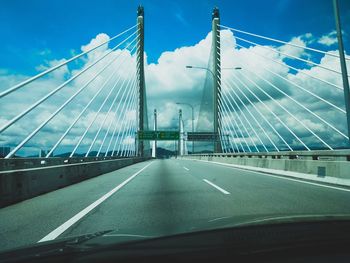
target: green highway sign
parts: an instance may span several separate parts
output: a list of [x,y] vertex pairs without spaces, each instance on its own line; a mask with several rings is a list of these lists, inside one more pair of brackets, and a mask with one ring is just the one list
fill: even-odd
[[138,134],[138,139],[141,140],[179,140],[179,131],[139,131]]
[[213,132],[188,132],[187,135],[187,140],[190,141],[211,141],[218,140],[219,138],[217,134]]
[[139,131],[138,134],[138,139],[141,140],[155,140],[157,137],[156,133],[154,132],[156,131]]
[[179,140],[179,131],[158,131],[157,134],[158,132],[158,138],[156,139],[161,140]]

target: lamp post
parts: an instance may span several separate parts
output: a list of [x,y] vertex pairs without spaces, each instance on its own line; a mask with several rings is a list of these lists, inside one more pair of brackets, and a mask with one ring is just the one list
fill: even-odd
[[182,109],[179,109],[179,134],[178,149],[178,155],[181,156],[182,154],[182,150],[181,137],[181,133],[182,135],[181,130],[182,114]]
[[[218,119],[218,114],[217,116],[218,109],[216,109],[218,103],[216,99],[218,97],[214,96],[214,135],[215,133],[214,140],[214,153],[217,149],[217,145],[216,136],[218,133],[218,125],[217,127]],[[186,68],[191,69],[200,69],[205,70],[211,73],[214,83],[215,86],[215,82],[216,76],[212,70],[206,67],[202,67],[198,66],[187,65]]]
[[[200,69],[205,70],[211,73],[211,74],[213,78],[214,81],[216,77],[215,76],[214,72],[210,69],[206,67],[194,66],[190,65],[186,65],[186,68],[191,69]],[[234,67],[230,68],[220,68],[222,69],[227,70],[229,69],[240,70],[243,68],[241,67]],[[214,130],[215,134],[217,132],[214,126]],[[181,103],[177,103],[175,104],[179,104]],[[183,104],[182,102],[181,104]],[[214,145],[215,147],[215,144]]]
[[214,76],[212,77],[215,78],[215,75],[212,70],[206,67],[202,67],[198,66],[187,65],[186,68],[191,69],[201,69],[206,70],[212,74],[210,75]]
[[[192,133],[194,133],[194,109],[193,105],[192,105],[188,103],[186,103],[176,102],[177,105],[185,105],[190,107],[192,112]],[[192,154],[194,154],[194,141],[192,141]]]

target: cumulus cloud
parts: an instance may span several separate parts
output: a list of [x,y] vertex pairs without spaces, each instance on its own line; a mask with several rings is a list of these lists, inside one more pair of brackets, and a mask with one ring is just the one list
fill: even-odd
[[331,31],[331,32],[327,34],[322,36],[317,42],[323,45],[327,46],[331,46],[337,43],[337,34],[335,30]]
[[[0,145],[14,146],[27,136],[33,129],[42,123],[61,105],[75,94],[80,88],[85,87],[78,95],[35,136],[30,140],[19,154],[30,154],[31,150],[35,148],[50,149],[54,144],[98,91],[99,95],[85,112],[60,145],[65,149],[58,152],[73,150],[72,149],[95,116],[100,105],[105,101],[105,103],[83,142],[83,146],[89,144],[110,109],[112,109],[102,127],[101,137],[109,125],[119,118],[113,118],[113,111],[119,109],[120,115],[125,115],[124,121],[120,121],[116,130],[125,126],[125,122],[131,119],[132,111],[126,107],[125,97],[130,96],[132,90],[135,90],[135,82],[132,82],[130,76],[135,76],[136,69],[135,64],[135,59],[129,51],[118,49],[89,69],[45,101],[39,106],[35,108],[1,134]],[[9,95],[2,99],[0,106],[1,111],[6,113],[0,117],[0,126],[5,125],[14,117],[30,107],[38,100],[54,90],[70,77],[75,76],[111,50],[107,44],[90,53],[77,64],[72,66],[68,64]],[[2,91],[28,78],[28,76],[15,75],[3,70],[0,75],[2,82]],[[107,34],[99,34],[86,45],[81,46],[81,51],[86,51],[109,39]],[[36,67],[39,72],[65,61],[64,59],[47,61]],[[111,62],[109,67],[102,71],[108,62]],[[122,105],[118,109],[116,105]],[[98,71],[102,74],[97,76]],[[98,137],[97,142],[102,140]],[[111,95],[106,99],[107,94]],[[113,88],[114,92],[110,93]]]
[[[294,72],[288,68],[285,56],[270,51],[262,47],[254,46],[239,48],[232,32],[228,30],[221,30],[222,93],[225,104],[220,105],[224,110],[222,117],[222,133],[228,134],[230,139],[228,144],[232,147],[257,147],[262,150],[261,142],[265,143],[269,149],[273,149],[270,140],[280,147],[288,149],[281,137],[293,148],[301,147],[299,137],[305,144],[315,147],[323,147],[322,143],[304,127],[308,127],[335,147],[345,145],[346,140],[339,134],[291,100],[288,96],[298,101],[341,131],[345,132],[345,116],[312,96],[307,95],[296,86],[286,81],[282,77],[305,88],[328,100],[339,107],[343,108],[343,96],[342,91],[305,75],[305,73],[341,86],[341,79],[339,75],[315,66],[303,68],[298,72]],[[98,63],[70,84],[3,133],[0,138],[0,144],[14,146],[44,120],[81,87],[87,83],[105,66],[108,61],[117,60],[99,76],[75,99],[26,145],[27,149],[50,149],[94,95],[103,87],[100,94],[62,142],[58,152],[71,151],[91,122],[97,117],[82,143],[79,153],[87,150],[100,126],[102,125],[101,133],[96,140],[96,149],[102,143],[106,130],[110,127],[110,135],[114,129],[118,135],[129,122],[135,123],[136,111],[131,107],[125,110],[125,91],[135,87],[134,79],[136,62],[131,53],[116,49],[104,60]],[[176,104],[176,102],[189,103],[195,107],[195,127],[199,127],[198,120],[202,122],[201,126],[212,127],[212,120],[209,111],[200,118],[200,106],[206,94],[202,87],[211,88],[211,76],[206,70],[187,69],[186,65],[207,67],[211,49],[211,32],[206,37],[193,46],[186,46],[163,52],[156,63],[148,63],[146,54],[145,71],[149,122],[152,129],[153,108],[158,110],[158,129],[173,130],[178,128],[178,110],[182,108],[185,131],[190,131],[192,127],[190,106]],[[56,87],[66,79],[77,74],[106,53],[111,51],[111,45],[106,44],[85,57],[78,66],[64,66],[54,73],[2,99],[0,110],[7,113],[0,117],[0,126],[5,123]],[[0,79],[3,90],[29,77],[12,74],[3,68],[0,72]],[[299,57],[310,57],[305,49],[283,45],[268,47]],[[99,34],[87,44],[80,47],[84,52],[108,40],[109,36],[105,34]],[[304,47],[314,41],[312,34],[308,33],[291,39],[290,43]],[[338,59],[326,54],[320,61],[321,65],[340,71]],[[44,70],[65,60],[57,59],[38,65],[37,70]],[[127,134],[122,140],[125,148],[134,144],[134,134]],[[173,141],[158,144],[172,149]],[[105,103],[98,116],[96,115],[101,103]],[[112,96],[105,99],[113,88]],[[117,93],[119,94],[116,100],[112,102]],[[242,70],[232,70],[238,67]],[[334,54],[336,50],[328,52]],[[118,103],[123,106],[117,108]]]
[[[307,34],[303,36],[294,37],[286,44],[279,47],[278,50],[282,52],[299,58],[307,55],[307,54],[303,48],[300,48],[293,46],[292,45],[296,45],[302,47],[306,47],[307,42],[307,38],[308,39],[311,37],[310,34]],[[293,44],[291,45],[287,45],[289,44]],[[285,57],[287,56],[282,56]]]

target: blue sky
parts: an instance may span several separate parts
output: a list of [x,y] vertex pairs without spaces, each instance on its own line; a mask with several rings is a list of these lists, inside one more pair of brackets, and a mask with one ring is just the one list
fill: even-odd
[[[343,138],[346,131],[345,111],[339,113],[344,107],[341,76],[331,70],[340,70],[339,61],[329,53],[337,53],[337,47],[332,0],[283,0],[247,1],[230,0],[185,1],[137,0],[122,1],[110,0],[89,1],[0,0],[0,90],[4,90],[37,73],[53,63],[81,52],[82,45],[90,47],[119,33],[136,24],[136,11],[139,4],[145,7],[145,48],[148,58],[145,68],[148,108],[158,110],[158,127],[162,129],[174,129],[178,124],[178,109],[182,107],[186,130],[190,130],[191,124],[189,108],[178,106],[176,101],[194,104],[195,126],[202,122],[207,128],[212,126],[211,113],[200,110],[201,98],[209,98],[202,92],[210,90],[211,82],[205,87],[206,71],[186,69],[186,65],[208,66],[211,43],[211,14],[214,6],[218,6],[221,14],[221,24],[231,27],[301,45],[329,51],[321,55],[288,45],[277,44],[222,30],[221,37],[222,68],[242,67],[240,72],[222,71],[223,93],[238,89],[236,77],[249,76],[243,81],[254,80],[290,111],[281,110],[276,102],[264,96],[255,88],[253,93],[262,98],[279,116],[280,120],[287,122],[306,143],[314,147],[323,146],[310,130],[313,130],[335,147],[344,146],[348,142]],[[64,79],[87,65],[103,54],[107,46],[93,52],[76,64],[63,67],[50,77],[44,78],[6,97],[0,104],[0,111],[6,113],[0,117],[0,125],[14,117],[49,90],[57,87]],[[36,127],[69,96],[99,69],[94,68],[89,74],[85,74],[72,84],[51,98],[8,129],[0,141],[5,145],[16,145]],[[37,152],[38,147],[48,150],[70,126],[71,116],[77,116],[89,98],[96,94],[96,90],[101,84],[102,78],[88,87],[87,91],[58,115],[37,135],[28,144],[28,150]],[[272,113],[268,112],[262,102],[255,99],[245,90],[258,108],[257,113],[263,112],[268,118],[263,124],[274,141],[284,145],[268,124],[273,124],[292,146],[300,147],[300,141],[279,122]],[[102,95],[89,109],[62,143],[61,151],[71,151],[103,99]],[[339,0],[345,47],[350,54],[350,0]],[[232,127],[226,131],[234,142],[242,143],[247,137],[259,144],[262,140],[247,130],[239,135],[233,134]],[[248,108],[240,108],[237,115],[231,105],[222,118],[232,124],[245,113],[249,117]],[[276,45],[267,49],[259,47],[239,48],[235,43],[246,46],[237,36],[248,38],[262,45]],[[105,108],[82,145],[87,148],[104,114],[109,115]],[[263,76],[287,92],[283,95],[258,76]],[[317,94],[309,97],[289,81]],[[135,67],[123,67],[116,74],[122,75],[124,71],[131,75]],[[319,67],[300,62],[299,58],[308,59],[320,64]],[[288,70],[287,65],[299,68],[304,74]],[[257,110],[247,100],[240,102],[252,110]],[[250,131],[261,128],[251,119],[246,121],[253,124]],[[243,123],[233,125],[240,131],[245,130]],[[317,96],[324,98],[335,105],[320,101]],[[277,52],[292,54],[294,58],[289,58]],[[163,146],[173,150],[172,141]],[[149,120],[152,124],[152,110],[149,110]],[[328,82],[321,82],[309,77],[312,76]],[[265,60],[253,54],[264,54]],[[127,63],[134,63],[130,56]],[[205,119],[199,121],[200,114]],[[265,142],[270,143],[266,135]],[[128,142],[134,143],[132,137]]]
[[[205,1],[181,0],[176,1],[150,0],[139,1],[131,0],[126,1],[106,0],[92,1],[52,0],[48,1],[38,0],[2,0],[0,4],[0,41],[1,45],[0,54],[0,68],[13,72],[23,74],[34,74],[36,66],[41,64],[44,59],[57,59],[70,57],[72,49],[79,50],[81,45],[89,42],[91,38],[102,32],[112,36],[135,23],[136,9],[139,3],[145,6],[146,39],[145,48],[149,58],[149,62],[156,62],[162,52],[174,50],[178,47],[193,45],[203,38],[210,31],[211,23],[210,19],[212,8],[216,6],[220,7],[222,24],[288,41],[293,37],[309,32],[318,37],[335,29],[332,5],[332,0],[297,0],[233,1],[229,0],[217,1],[209,0]],[[343,29],[346,33],[345,40],[346,49],[349,50],[350,1],[344,0],[339,0]]]

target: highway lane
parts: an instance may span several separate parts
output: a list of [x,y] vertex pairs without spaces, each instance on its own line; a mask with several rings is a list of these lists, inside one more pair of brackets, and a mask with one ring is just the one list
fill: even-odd
[[[50,193],[4,208],[0,210],[0,248],[4,249],[37,242],[45,237],[53,238],[58,232],[58,238],[79,235],[104,230],[115,229],[122,233],[156,236],[203,229],[211,226],[211,221],[219,225],[221,220],[227,218],[232,221],[244,218],[251,219],[259,215],[330,214],[350,213],[350,192],[318,186],[296,181],[287,180],[281,177],[272,177],[265,174],[252,172],[215,164],[195,161],[173,159],[169,160],[157,160],[133,165]],[[89,211],[84,210],[99,199],[100,201]],[[119,185],[118,189],[105,199],[101,199]],[[79,214],[80,218],[75,221],[68,221]],[[130,181],[120,186],[126,179]],[[62,226],[67,227],[62,230]]]
[[22,245],[32,244],[38,241],[58,226],[65,222],[95,201],[114,187],[122,182],[146,165],[144,163],[137,163],[137,164],[123,168],[113,172],[109,173],[48,193],[39,196],[7,207],[0,209],[0,250],[15,247]]

